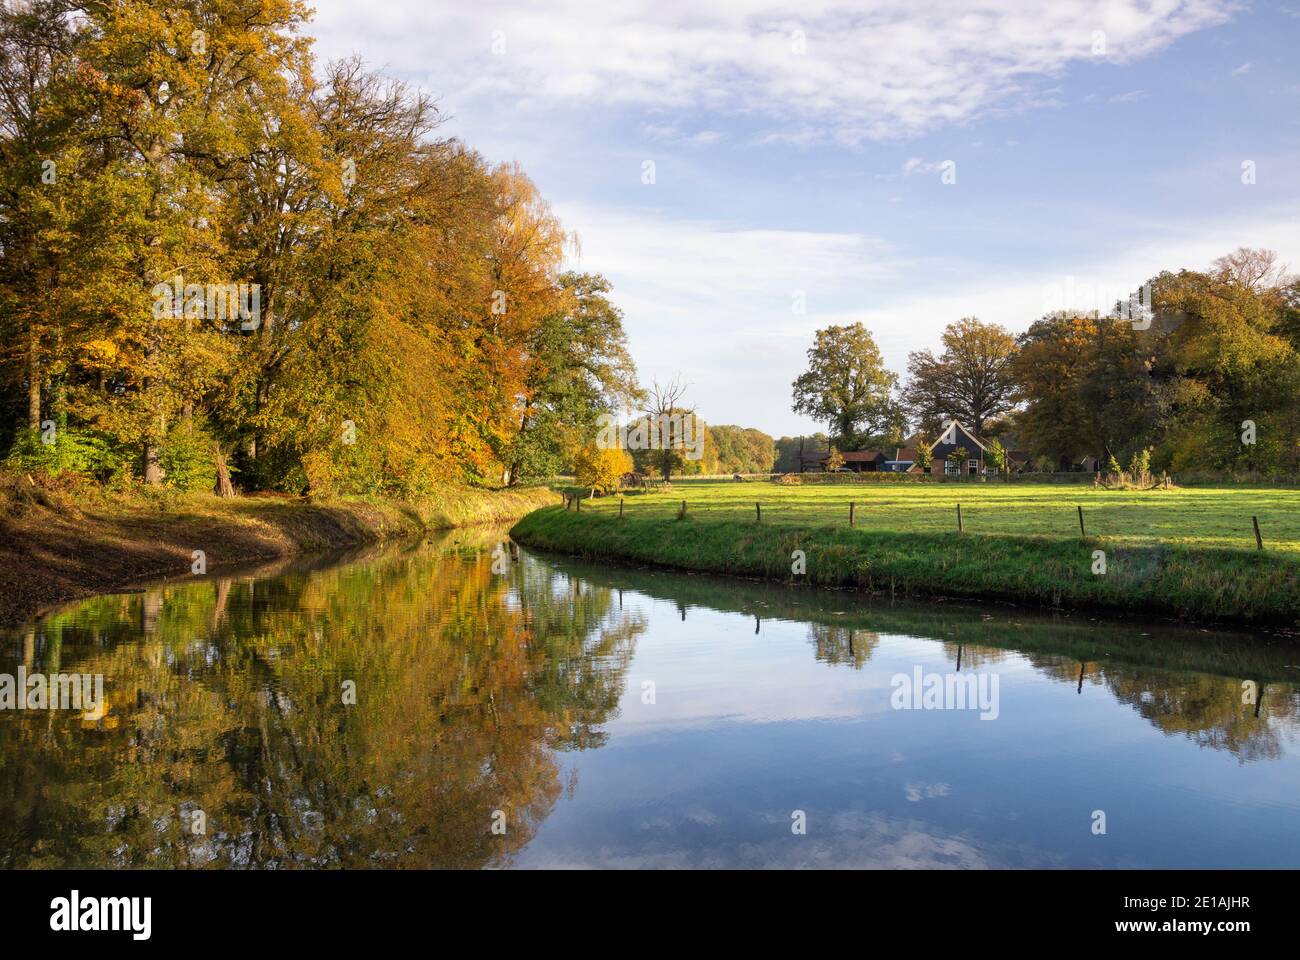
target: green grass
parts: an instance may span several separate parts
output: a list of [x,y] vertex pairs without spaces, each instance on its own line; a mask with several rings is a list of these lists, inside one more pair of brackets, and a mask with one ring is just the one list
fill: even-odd
[[[1258,516],[1266,550],[1300,556],[1300,488],[1204,487],[1146,491],[1110,491],[1085,484],[1040,484],[1020,482],[884,483],[784,486],[766,481],[675,481],[671,492],[626,494],[625,514],[630,517],[674,518],[685,498],[689,517],[753,521],[757,500],[765,524],[795,527],[848,524],[850,502],[855,502],[855,528],[868,532],[945,533],[957,530],[956,507],[960,502],[966,534],[1004,534],[1078,540],[1078,505],[1083,507],[1087,535],[1123,545],[1167,545],[1251,549],[1256,547],[1251,516]],[[618,496],[582,501],[582,512],[618,512]]]
[[[1300,626],[1300,491],[1259,489],[1206,489],[1136,492],[994,484],[945,484],[833,487],[703,482],[677,484],[673,492],[628,496],[621,520],[616,497],[583,502],[580,512],[552,506],[526,516],[511,533],[524,544],[590,558],[616,558],[684,569],[888,592],[1006,600],[1053,607],[1095,609],[1234,624]],[[1270,549],[1255,550],[1250,515],[1258,515]],[[792,552],[806,554],[806,574],[791,574]],[[1092,573],[1094,550],[1106,552],[1107,574]],[[1077,504],[1084,506],[1088,538],[1079,537]],[[966,533],[956,533],[956,504],[961,502]],[[857,502],[857,526],[848,527],[848,502]],[[754,500],[763,504],[763,522],[755,522]],[[682,499],[688,501],[686,519],[677,519]]]

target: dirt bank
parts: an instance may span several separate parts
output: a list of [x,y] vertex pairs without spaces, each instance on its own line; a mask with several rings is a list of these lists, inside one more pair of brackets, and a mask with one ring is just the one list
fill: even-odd
[[559,498],[541,487],[506,491],[452,489],[427,502],[411,504],[355,499],[320,502],[270,496],[227,499],[165,490],[110,491],[93,486],[67,486],[0,473],[0,627],[20,623],[52,605],[99,593],[129,589],[157,579],[190,575],[195,551],[202,551],[206,569],[371,542],[415,536],[428,530],[513,519]]

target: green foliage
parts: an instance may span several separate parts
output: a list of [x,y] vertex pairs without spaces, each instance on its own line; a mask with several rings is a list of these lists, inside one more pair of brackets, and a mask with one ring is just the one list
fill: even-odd
[[901,408],[892,395],[899,378],[885,368],[879,349],[869,331],[860,322],[845,326],[833,326],[817,331],[814,344],[807,352],[809,369],[797,378],[792,385],[794,411],[828,424],[833,439],[847,447],[855,447],[860,443],[900,435],[903,420]]
[[987,445],[986,452],[986,458],[988,463],[994,467],[998,474],[1006,473],[1008,462],[1007,452],[1000,440],[995,438]]
[[777,447],[772,437],[756,429],[727,425],[709,426],[709,433],[717,452],[716,473],[771,473],[777,458]]
[[[1112,459],[1111,453],[1150,450],[1148,464],[1182,473],[1248,475],[1290,479],[1300,473],[1300,355],[1297,351],[1297,284],[1285,282],[1270,251],[1242,250],[1217,261],[1210,272],[1163,273],[1152,281],[1154,313],[1148,329],[1140,329],[1127,318],[1055,314],[1035,323],[1021,338],[1014,369],[1025,408],[1016,423],[1026,445],[1040,455],[1073,461],[1085,454]],[[1254,443],[1244,438],[1247,424],[1253,424]],[[1119,473],[1117,455],[1110,471]]]
[[815,452],[828,450],[828,437],[823,433],[818,432],[810,436],[781,437],[776,442],[776,458],[771,470],[776,473],[791,473],[798,472],[800,468],[800,453],[801,447],[809,457]]
[[189,491],[212,491],[215,485],[216,473],[213,441],[198,429],[181,426],[171,432],[160,446],[160,460],[164,473],[164,484],[172,488]]
[[[123,471],[130,471],[126,458],[107,438],[93,433],[73,431],[54,431],[19,430],[13,444],[0,466],[18,473],[42,472],[53,476],[72,475],[104,480],[112,479]],[[42,437],[47,437],[52,441],[47,443]]]
[[1132,478],[1136,481],[1149,475],[1150,471],[1150,462],[1151,452],[1149,448],[1144,448],[1134,452],[1130,460],[1129,470]]

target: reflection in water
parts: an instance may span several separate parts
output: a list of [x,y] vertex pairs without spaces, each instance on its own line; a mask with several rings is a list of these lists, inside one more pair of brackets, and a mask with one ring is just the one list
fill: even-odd
[[[472,867],[507,862],[563,793],[554,751],[599,746],[600,726],[617,706],[639,619],[619,612],[613,592],[516,564],[510,577],[493,576],[490,558],[428,547],[314,572],[287,571],[271,578],[215,578],[124,596],[98,598],[20,634],[18,658],[32,670],[102,673],[106,679],[107,713],[98,724],[55,712],[4,715],[0,807],[0,854],[6,866],[413,866]],[[496,809],[505,814],[504,838],[487,830]],[[206,816],[206,834],[193,834],[194,810]],[[355,705],[344,704],[344,683],[355,683]]]
[[[240,576],[218,575],[86,602],[0,637],[0,670],[104,674],[107,705],[99,721],[53,710],[0,712],[0,863],[7,867],[226,867],[602,865],[1300,865],[1294,745],[1300,708],[1294,647],[1249,637],[1005,614],[969,607],[868,606],[850,595],[588,566],[521,555],[497,574],[492,553],[502,533],[460,532],[418,547],[278,565]],[[1002,718],[982,725],[976,715],[890,713],[888,678],[911,667],[1002,675]],[[1073,820],[1101,804],[1118,826],[1104,846]],[[1187,841],[1222,821],[1259,841]],[[809,809],[811,828],[801,847],[788,830],[790,809]]]

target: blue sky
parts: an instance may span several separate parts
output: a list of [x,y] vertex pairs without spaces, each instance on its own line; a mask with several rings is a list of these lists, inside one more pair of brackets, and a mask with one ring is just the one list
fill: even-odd
[[[951,0],[784,4],[671,0],[441,3],[424,0],[318,1],[314,32],[322,59],[358,53],[374,67],[434,94],[448,119],[440,132],[463,138],[492,162],[518,160],[581,241],[571,265],[610,277],[644,382],[681,375],[704,418],[789,435],[817,426],[790,411],[790,386],[818,327],[861,320],[871,329],[891,368],[903,375],[908,351],[935,347],[944,325],[969,314],[1020,332],[1049,308],[1103,308],[1162,268],[1200,268],[1239,245],[1270,247],[1300,270],[1300,3],[1146,0],[963,3]],[[1242,183],[1246,163],[1253,164],[1254,183]]]

